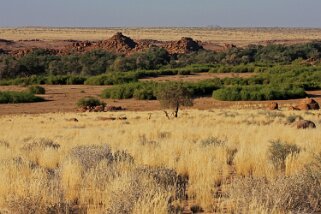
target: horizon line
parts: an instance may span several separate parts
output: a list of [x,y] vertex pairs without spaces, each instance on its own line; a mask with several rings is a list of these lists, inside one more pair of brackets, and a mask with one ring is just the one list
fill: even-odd
[[211,26],[212,25],[206,26],[46,26],[42,25],[36,26],[31,25],[28,25],[24,26],[0,26],[0,28],[4,29],[5,28],[42,28],[73,29],[117,29],[121,28],[132,29],[142,28],[143,29],[153,28],[157,29],[176,28],[186,29],[190,28],[201,29],[321,29],[321,27],[317,27],[305,26],[307,27],[299,26],[288,26],[290,27],[282,26],[221,26],[217,25]]

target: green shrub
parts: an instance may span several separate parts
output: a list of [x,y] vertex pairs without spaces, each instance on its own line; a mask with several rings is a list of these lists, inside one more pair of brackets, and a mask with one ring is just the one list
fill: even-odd
[[215,99],[227,101],[247,101],[252,100],[250,101],[272,100],[276,100],[298,98],[302,98],[306,96],[304,89],[298,87],[290,86],[286,86],[258,85],[251,86],[233,86],[219,89],[213,92],[213,96]]
[[86,107],[92,107],[101,106],[101,105],[105,106],[106,104],[98,99],[93,97],[84,97],[86,98],[82,98],[77,102],[77,106],[81,108]]
[[222,87],[222,83],[220,79],[219,78],[215,78],[215,79],[204,80],[202,81],[191,83],[185,83],[185,85],[191,92],[193,96],[210,96],[213,92],[213,91],[218,89]]
[[190,75],[191,73],[191,71],[189,70],[179,70],[177,74],[180,75]]
[[153,88],[139,88],[134,90],[133,97],[138,100],[153,100],[157,98],[155,97]]
[[137,82],[138,80],[138,74],[134,72],[125,72],[123,73],[115,73],[105,74],[97,76],[89,77],[84,83],[84,84],[89,85],[112,85],[128,83],[133,82]]
[[159,85],[159,86],[155,94],[157,94],[157,98],[163,108],[168,108],[173,110],[174,116],[174,117],[178,117],[178,113],[180,106],[192,106],[193,104],[192,94],[190,90],[182,83],[178,82],[174,82],[170,83]]
[[35,85],[33,86],[29,86],[28,88],[28,92],[32,93],[33,94],[45,94],[46,92],[45,88],[41,86]]
[[[163,89],[169,87],[174,84],[178,82],[168,82],[164,83],[150,82],[138,82],[136,83],[131,83],[119,85],[116,85],[110,88],[108,88],[103,91],[101,96],[104,98],[123,99],[127,99],[132,98],[148,100],[156,99],[156,94],[160,87]],[[221,83],[219,79],[215,79],[209,80],[202,81],[195,83],[181,83],[189,92],[191,96],[204,96],[212,94],[213,90],[219,89]]]
[[256,66],[252,64],[247,65],[241,64],[239,65],[232,66],[226,65],[222,65],[219,67],[214,67],[209,70],[209,72],[214,73],[251,73],[255,72]]
[[24,92],[6,91],[1,91],[0,94],[0,102],[1,104],[8,103],[22,103],[39,102],[44,101],[44,99],[40,97],[38,97],[33,94],[29,92]]
[[120,85],[114,86],[110,88],[104,89],[101,95],[102,99],[103,98],[109,99],[107,98],[116,99],[128,99],[133,97],[134,89],[132,85],[128,84],[123,84],[125,85]]
[[87,77],[83,76],[69,75],[66,81],[66,84],[69,85],[83,85],[84,83],[87,79]]
[[31,85],[39,85],[43,84],[56,85],[80,85],[84,84],[84,83],[87,78],[88,77],[76,75],[59,75],[53,76],[55,75],[45,76],[39,76],[33,75],[29,77],[21,77],[13,79],[6,80],[2,80],[0,81],[0,85],[26,85],[24,86]]
[[106,89],[102,92],[101,97],[105,98],[120,99],[126,99],[133,98],[133,97],[137,99],[151,100],[156,98],[155,93],[158,83],[152,82],[140,82],[136,83],[131,83],[119,85],[114,86]]

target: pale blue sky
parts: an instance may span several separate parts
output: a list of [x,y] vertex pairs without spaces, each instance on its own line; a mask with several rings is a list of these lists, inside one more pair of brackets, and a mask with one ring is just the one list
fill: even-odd
[[0,0],[0,27],[21,26],[54,26],[61,27],[65,26],[72,27],[114,27],[118,26],[122,27],[165,26],[206,26],[241,27],[321,27],[321,0]]

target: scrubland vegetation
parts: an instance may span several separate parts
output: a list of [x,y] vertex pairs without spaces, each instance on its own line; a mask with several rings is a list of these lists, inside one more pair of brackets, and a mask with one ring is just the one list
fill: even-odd
[[[147,70],[152,70],[174,68],[180,68],[193,65],[193,64],[204,65],[203,71],[208,71],[210,68],[212,72],[250,72],[259,71],[261,67],[277,64],[290,64],[297,60],[315,59],[314,60],[320,59],[321,47],[320,41],[306,44],[286,46],[273,44],[265,46],[257,46],[253,45],[245,48],[231,48],[223,52],[217,52],[204,50],[187,54],[170,55],[165,49],[157,48],[151,48],[145,51],[126,56],[110,53],[103,50],[95,50],[85,53],[79,53],[64,55],[56,55],[44,49],[36,49],[19,58],[4,54],[0,54],[0,78],[7,78],[24,77],[34,75],[68,75],[72,74],[89,76],[103,74],[111,72],[121,72]],[[189,71],[193,72],[193,67],[190,67]]]
[[[116,85],[107,89],[102,93],[102,97],[108,98],[125,99],[131,98],[142,99],[156,99],[156,93],[160,85],[171,85],[171,83],[141,83],[140,79],[148,77],[156,77],[164,75],[192,75],[199,72],[220,73],[255,73],[254,77],[244,78],[230,78],[205,80],[191,83],[184,83],[194,97],[209,96],[222,100],[266,100],[300,98],[305,96],[304,90],[321,89],[321,68],[320,64],[321,48],[320,41],[305,44],[284,46],[272,44],[267,46],[251,45],[245,48],[239,48],[233,47],[223,52],[201,51],[185,54],[170,55],[166,50],[159,48],[151,48],[143,52],[136,53],[128,56],[110,53],[102,50],[94,50],[90,52],[65,55],[55,55],[46,50],[36,49],[22,57],[18,58],[4,54],[0,55],[0,85],[6,85],[65,84]],[[312,60],[313,64],[309,64]]]
[[[320,184],[321,150],[320,143],[321,137],[319,112],[313,111],[308,113],[279,111],[275,112],[259,110],[212,110],[208,111],[184,110],[177,119],[168,120],[162,112],[143,112],[60,114],[5,116],[0,117],[2,134],[0,138],[0,181],[0,213],[180,213],[184,210],[203,210],[207,212],[226,213],[312,213],[321,211],[321,194]],[[292,125],[298,117],[314,121],[317,125],[317,129],[298,130]],[[111,121],[103,118],[113,117],[117,118],[125,115],[128,119]],[[79,122],[69,119],[77,118]]]
[[[245,48],[232,47],[223,52],[201,51],[185,54],[169,54],[165,49],[155,48],[129,55],[114,54],[101,50],[65,55],[53,54],[48,50],[37,49],[18,58],[0,53],[0,85],[28,85],[27,90],[19,92],[5,91],[0,92],[0,103],[15,103],[44,101],[37,95],[47,93],[42,84],[63,85],[69,84],[90,85],[106,85],[106,89],[101,92],[100,98],[149,100],[158,99],[164,111],[142,112],[127,112],[81,113],[5,116],[0,116],[0,172],[0,213],[174,213],[203,212],[218,213],[311,213],[321,212],[321,178],[320,115],[319,111],[299,112],[252,110],[183,110],[178,114],[178,108],[193,106],[193,98],[209,96],[214,99],[231,101],[250,100],[279,100],[307,97],[306,90],[321,90],[321,42],[313,42],[306,44],[285,46],[272,44],[266,46],[252,45]],[[142,81],[142,79],[170,75],[192,75],[203,73],[251,73],[255,75],[245,78],[236,77],[207,79],[194,82],[183,81],[175,82]],[[77,107],[83,109],[100,107],[104,112],[106,107],[123,109],[116,106],[110,106],[92,95],[82,91]],[[295,122],[301,119],[313,121],[317,128],[300,130],[295,127]],[[174,110],[174,117],[170,117],[166,108]]]
[[30,86],[28,87],[28,91],[33,94],[45,94],[46,92],[45,88],[41,86],[35,85]]
[[35,102],[39,102],[44,101],[44,99],[40,97],[34,95],[34,93],[29,92],[25,92],[7,91],[0,91],[0,104],[9,103],[24,103]]

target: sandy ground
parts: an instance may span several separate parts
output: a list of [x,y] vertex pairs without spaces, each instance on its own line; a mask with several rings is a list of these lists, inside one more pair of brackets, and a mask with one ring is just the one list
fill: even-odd
[[[73,112],[77,111],[76,103],[80,98],[88,96],[98,96],[107,86],[96,86],[74,85],[59,86],[55,85],[46,85],[46,95],[42,95],[47,101],[39,103],[13,104],[0,104],[0,115],[11,114],[35,114],[40,113]],[[251,108],[255,109],[260,108],[264,108],[272,101],[244,101],[238,102],[218,101],[210,97],[204,97],[195,99],[193,108],[202,110],[207,109],[223,108],[244,109]],[[155,100],[149,101],[141,101],[133,99],[121,100],[105,99],[106,105],[121,106],[130,111],[149,111],[161,109],[159,102]],[[294,100],[283,100],[277,102],[284,108],[290,105],[295,105],[299,103],[300,99]],[[1,86],[0,91],[4,91],[8,90],[19,91],[25,90],[25,87],[13,86]],[[308,91],[309,96],[314,97],[321,104],[321,91]]]
[[143,39],[148,39],[164,41],[173,40],[178,40],[182,37],[190,37],[204,42],[219,43],[231,43],[242,46],[252,43],[267,43],[271,42],[286,43],[298,43],[321,39],[321,29],[295,28],[0,28],[0,38],[18,41],[19,40],[33,40],[37,39],[49,41],[50,40],[103,40],[112,36],[117,32],[122,32],[126,35],[138,40]]

